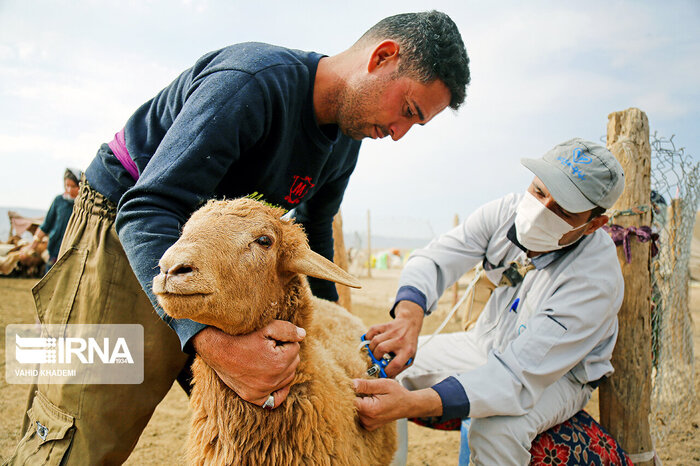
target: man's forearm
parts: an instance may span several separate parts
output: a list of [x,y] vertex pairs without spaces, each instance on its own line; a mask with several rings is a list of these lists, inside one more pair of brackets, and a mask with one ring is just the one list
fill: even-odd
[[390,379],[354,379],[355,392],[360,396],[355,399],[355,404],[358,410],[361,424],[369,430],[374,430],[388,423],[402,418],[425,417],[441,417],[443,412],[442,400],[439,394],[431,388],[413,391],[408,390],[400,385],[397,381]]
[[411,391],[407,406],[407,415],[404,417],[441,417],[443,412],[442,401],[438,393],[431,388],[421,390]]

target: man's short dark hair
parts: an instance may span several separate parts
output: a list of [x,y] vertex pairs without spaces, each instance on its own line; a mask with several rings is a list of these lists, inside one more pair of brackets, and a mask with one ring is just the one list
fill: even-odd
[[462,38],[457,27],[450,17],[444,13],[433,10],[429,12],[399,14],[382,20],[367,31],[358,42],[370,39],[391,39],[397,41],[400,47],[399,75],[408,76],[422,83],[427,83],[439,78],[451,92],[450,107],[456,110],[465,101],[466,87],[470,83],[469,60]]

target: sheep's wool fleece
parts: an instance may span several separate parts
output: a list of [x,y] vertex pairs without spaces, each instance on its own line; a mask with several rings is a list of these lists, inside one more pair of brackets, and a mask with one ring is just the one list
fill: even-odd
[[391,423],[371,432],[361,427],[355,407],[355,396],[351,379],[365,376],[370,361],[359,349],[360,338],[365,329],[361,321],[336,304],[312,297],[305,274],[356,286],[356,280],[331,262],[309,249],[303,230],[292,222],[280,219],[281,211],[250,199],[238,199],[233,201],[211,201],[195,213],[183,228],[182,236],[163,256],[159,263],[162,272],[154,279],[153,287],[165,312],[174,317],[188,318],[217,327],[231,335],[243,335],[263,328],[275,319],[287,321],[307,330],[306,336],[299,344],[299,363],[286,400],[273,410],[267,410],[243,400],[220,380],[216,372],[199,357],[194,364],[191,403],[193,413],[187,458],[192,464],[291,465],[377,465],[390,463],[396,447],[395,425]]
[[264,410],[241,399],[223,383],[213,370],[198,358],[193,368],[195,382],[191,398],[193,421],[189,447],[189,459],[192,464],[298,465],[304,464],[325,465],[369,465],[390,464],[396,447],[396,436],[394,423],[372,432],[363,429],[359,424],[353,401],[355,397],[350,378],[362,377],[367,368],[367,362],[356,348],[364,328],[362,322],[342,308],[328,301],[312,298],[315,312],[300,354],[301,360],[293,386],[287,399],[281,406],[271,411]]

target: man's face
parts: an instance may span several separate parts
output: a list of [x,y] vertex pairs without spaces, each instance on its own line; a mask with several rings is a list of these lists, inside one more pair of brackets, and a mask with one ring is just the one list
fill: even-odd
[[424,125],[449,105],[451,95],[447,87],[439,80],[424,84],[407,77],[401,77],[394,74],[369,78],[351,86],[339,102],[338,125],[343,133],[354,139],[362,139],[368,137],[374,139],[389,136],[396,141],[405,135],[414,124]]
[[560,245],[565,245],[573,243],[585,234],[589,234],[599,228],[592,223],[588,223],[592,211],[590,210],[578,213],[574,213],[567,211],[557,204],[544,184],[538,177],[535,177],[528,190],[538,201],[575,229],[563,235],[559,242]]

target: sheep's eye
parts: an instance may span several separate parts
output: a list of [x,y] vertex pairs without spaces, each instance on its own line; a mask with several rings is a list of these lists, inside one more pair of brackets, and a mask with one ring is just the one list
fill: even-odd
[[259,237],[254,241],[258,244],[266,248],[268,248],[272,245],[273,241],[272,240],[269,236],[264,235]]

